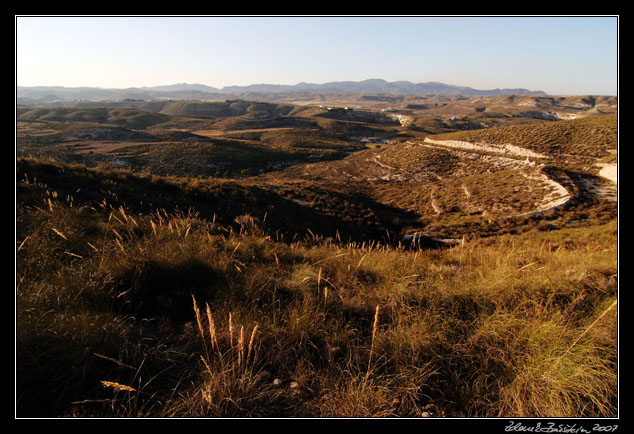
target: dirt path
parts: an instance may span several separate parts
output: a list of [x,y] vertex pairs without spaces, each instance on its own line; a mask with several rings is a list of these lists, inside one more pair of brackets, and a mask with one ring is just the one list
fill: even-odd
[[597,165],[602,168],[599,173],[599,175],[617,184],[618,172],[618,168],[617,164],[613,163],[601,163]]
[[[572,196],[565,187],[550,178],[546,175],[542,173],[539,177],[540,180],[552,187],[552,191],[544,197],[540,208],[536,210],[516,215],[510,216],[511,217],[520,217],[541,214],[564,206],[571,200]],[[524,175],[525,177],[531,179],[536,179],[525,174]]]
[[372,160],[375,163],[381,167],[394,171],[395,171],[399,170],[395,168],[384,163],[380,161],[379,161],[381,157],[380,155],[375,155]]
[[549,158],[546,155],[537,153],[525,148],[510,144],[500,145],[487,145],[455,140],[433,140],[426,136],[424,142],[437,145],[465,150],[497,153],[520,158],[528,157],[537,158]]
[[[451,148],[457,152],[484,152],[501,154],[505,156],[489,156],[490,163],[497,166],[514,167],[518,169],[523,167],[526,168],[530,167],[535,169],[537,173],[532,176],[523,173],[522,175],[529,179],[535,180],[549,187],[550,192],[544,196],[537,210],[532,211],[516,215],[509,217],[518,217],[544,213],[548,211],[556,209],[563,206],[571,200],[572,196],[565,187],[552,179],[542,172],[535,163],[527,160],[529,157],[538,158],[549,158],[545,155],[536,153],[527,149],[518,146],[507,144],[502,146],[478,144],[468,142],[448,140],[434,140],[426,137],[424,141],[428,146],[438,146]],[[469,197],[467,190],[465,190],[465,194]],[[517,159],[519,156],[522,160]]]

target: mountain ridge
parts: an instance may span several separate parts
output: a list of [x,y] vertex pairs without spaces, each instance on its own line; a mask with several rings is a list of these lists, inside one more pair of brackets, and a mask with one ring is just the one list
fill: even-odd
[[305,91],[336,91],[346,93],[376,93],[409,95],[414,94],[430,94],[453,95],[461,94],[468,95],[491,95],[514,94],[545,94],[542,90],[532,91],[524,88],[479,90],[471,87],[453,85],[437,82],[415,83],[407,81],[397,81],[391,82],[381,79],[368,79],[361,81],[339,81],[320,84],[300,82],[294,85],[281,85],[259,84],[244,86],[229,86],[221,88],[221,92],[236,92],[241,91],[246,92]]
[[170,85],[166,85],[146,87],[133,87],[120,89],[112,88],[87,87],[39,86],[16,86],[16,95],[18,102],[68,100],[176,99],[201,99],[212,96],[225,96],[238,95],[244,93],[276,93],[329,92],[359,94],[363,93],[405,95],[426,94],[449,95],[546,95],[542,90],[534,91],[522,88],[481,90],[463,86],[459,86],[436,82],[414,83],[407,81],[397,81],[391,82],[381,79],[369,79],[361,81],[339,81],[320,84],[303,82],[292,85],[270,84],[264,83],[241,86],[226,86],[222,88],[218,88],[202,84],[179,83]]

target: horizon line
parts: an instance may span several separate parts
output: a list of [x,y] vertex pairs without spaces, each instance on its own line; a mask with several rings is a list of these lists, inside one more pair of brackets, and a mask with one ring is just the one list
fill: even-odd
[[618,89],[616,93],[598,93],[578,91],[578,92],[551,93],[538,89],[534,90],[523,87],[499,87],[487,89],[477,88],[471,86],[451,84],[437,81],[415,82],[407,80],[398,80],[390,81],[380,78],[369,78],[361,80],[345,80],[329,81],[320,83],[300,81],[293,84],[285,84],[261,82],[244,85],[227,85],[222,87],[218,87],[204,83],[176,82],[147,86],[110,87],[106,87],[95,85],[79,85],[75,86],[61,85],[27,85],[15,84],[16,88],[49,88],[80,89],[119,90],[139,89],[148,90],[156,88],[181,85],[190,86],[202,86],[221,91],[227,88],[235,88],[257,86],[286,86],[291,87],[299,85],[314,85],[321,86],[333,83],[362,83],[368,81],[382,81],[388,84],[395,83],[426,84],[436,84],[454,87],[472,89],[478,91],[489,91],[511,90],[515,89],[528,91],[532,93],[542,93],[546,95],[559,95],[563,96],[567,95],[576,96],[586,95],[607,96],[618,97]]

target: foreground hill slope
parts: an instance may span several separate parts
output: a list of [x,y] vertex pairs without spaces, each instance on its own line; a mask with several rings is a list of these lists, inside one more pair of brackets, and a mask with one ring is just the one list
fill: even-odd
[[87,417],[399,417],[615,417],[617,413],[617,227],[615,219],[593,226],[473,239],[446,250],[407,250],[379,243],[346,243],[310,235],[281,240],[277,228],[291,229],[304,223],[279,196],[236,183],[167,178],[26,159],[17,161],[16,198],[16,414],[20,417],[82,416]]

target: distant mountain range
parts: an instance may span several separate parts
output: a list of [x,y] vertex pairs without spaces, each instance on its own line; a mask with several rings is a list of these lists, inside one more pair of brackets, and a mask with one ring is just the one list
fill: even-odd
[[351,81],[331,82],[323,84],[306,83],[302,82],[295,85],[281,85],[257,84],[246,86],[234,86],[224,87],[221,92],[235,93],[242,92],[330,92],[353,93],[392,94],[404,95],[423,94],[456,95],[491,95],[514,94],[546,94],[542,91],[532,91],[525,89],[507,89],[479,90],[469,87],[451,85],[437,82],[417,83],[412,83],[408,81],[400,81],[390,82],[380,79],[370,79],[358,82]]
[[321,84],[307,83],[303,82],[293,85],[255,84],[244,86],[228,86],[221,89],[201,84],[191,84],[183,83],[161,86],[120,89],[106,89],[94,87],[83,87],[71,88],[55,86],[16,87],[17,103],[52,103],[58,101],[119,101],[128,99],[143,100],[172,99],[208,99],[226,96],[239,96],[244,94],[265,93],[302,93],[311,92],[332,93],[413,95],[418,94],[455,95],[501,95],[516,94],[520,95],[537,94],[546,94],[542,91],[532,91],[525,89],[504,89],[480,90],[469,87],[451,85],[437,82],[413,83],[406,81],[387,82],[381,79],[370,79],[358,82],[350,81],[332,82]]

